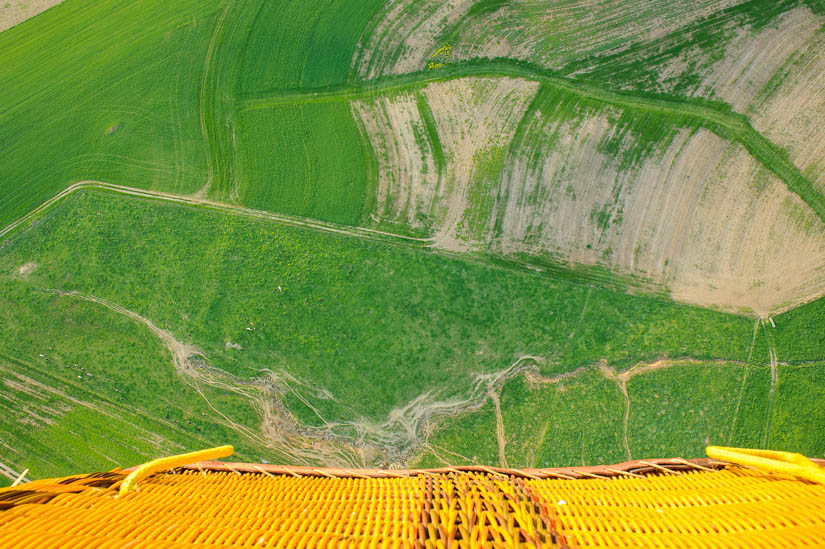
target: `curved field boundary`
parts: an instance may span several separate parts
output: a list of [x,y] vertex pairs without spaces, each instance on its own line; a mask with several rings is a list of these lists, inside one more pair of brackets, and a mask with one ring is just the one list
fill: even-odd
[[666,290],[640,278],[606,274],[599,270],[585,269],[562,263],[556,264],[546,261],[532,262],[525,258],[472,255],[433,248],[434,237],[415,237],[368,228],[337,224],[304,217],[287,215],[209,200],[198,195],[180,195],[136,188],[91,180],[84,180],[71,185],[36,208],[0,230],[0,251],[5,246],[4,237],[8,238],[18,230],[23,230],[33,224],[53,207],[76,192],[87,190],[112,193],[129,197],[163,201],[283,224],[287,226],[297,227],[391,244],[417,247],[440,255],[457,259],[484,263],[494,268],[531,273],[544,273],[585,284],[593,284],[616,291],[635,291],[653,295],[668,296]]
[[280,214],[217,202],[193,196],[186,196],[134,188],[102,182],[89,180],[76,183],[71,185],[27,214],[0,230],[0,238],[10,235],[17,229],[23,229],[57,204],[78,191],[91,190],[105,191],[127,196],[176,203],[204,208],[230,214],[271,221],[290,226],[312,229],[330,233],[387,242],[425,245],[431,241],[427,238],[418,238],[371,229],[347,226],[305,218]]
[[511,77],[522,78],[560,89],[587,99],[625,109],[655,113],[673,117],[681,125],[689,124],[708,129],[723,138],[740,143],[751,155],[786,184],[787,188],[799,196],[825,223],[825,199],[791,160],[787,152],[770,141],[754,129],[745,115],[733,111],[728,104],[700,99],[611,90],[597,83],[563,77],[530,64],[507,59],[497,59],[450,64],[438,70],[416,72],[345,85],[316,89],[271,90],[246,98],[239,103],[244,110],[267,108],[280,105],[369,98],[380,94],[395,93],[420,88],[431,83],[466,77]]

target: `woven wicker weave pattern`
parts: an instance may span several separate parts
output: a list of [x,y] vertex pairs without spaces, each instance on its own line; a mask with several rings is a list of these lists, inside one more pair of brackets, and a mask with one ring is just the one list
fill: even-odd
[[200,467],[153,475],[141,482],[138,491],[119,496],[118,489],[126,476],[123,472],[102,473],[34,482],[20,487],[0,490],[0,547],[135,547],[415,547],[438,548],[491,547],[758,547],[825,546],[825,486],[739,467],[720,470],[658,471],[648,475],[624,474],[605,479],[540,478],[532,474],[509,475],[498,472],[458,471],[379,478],[338,477],[321,471],[311,476],[284,473],[217,471]]

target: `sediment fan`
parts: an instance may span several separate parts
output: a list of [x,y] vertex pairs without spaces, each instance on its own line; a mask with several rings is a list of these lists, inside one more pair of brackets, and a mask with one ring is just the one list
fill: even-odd
[[627,462],[611,466],[521,470],[474,466],[418,470],[395,470],[295,467],[206,461],[232,454],[231,445],[157,460],[135,468],[43,480],[0,490],[0,547],[428,547],[439,548],[488,547],[780,547],[825,545],[825,468],[797,453],[707,447],[708,459],[660,459]]

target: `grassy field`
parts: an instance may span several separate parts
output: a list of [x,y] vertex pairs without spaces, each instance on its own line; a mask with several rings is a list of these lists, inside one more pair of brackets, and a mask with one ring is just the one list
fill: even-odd
[[250,30],[245,51],[245,62],[242,79],[242,90],[246,93],[272,89],[311,88],[340,84],[348,80],[351,63],[359,37],[369,29],[370,22],[386,0],[366,0],[356,4],[343,0],[324,0],[317,2],[307,2],[299,0],[288,0],[282,3],[260,2],[254,24]]
[[[261,459],[276,452],[240,436],[213,413],[204,397],[174,371],[169,354],[152,334],[127,318],[92,304],[53,295],[3,276],[0,287],[0,367],[3,383],[0,401],[2,461],[20,471],[29,467],[34,478],[62,475],[68,471],[103,470],[142,463],[154,457],[225,443],[236,444],[239,456]],[[257,418],[249,400],[204,386],[199,389],[213,402],[221,402],[234,418],[253,424]]]
[[239,195],[241,203],[256,208],[287,213],[350,225],[358,225],[362,212],[362,206],[371,152],[363,146],[346,102],[341,102],[287,106],[241,113],[240,124],[244,136],[241,140],[243,155],[239,166],[246,183]]
[[[603,359],[618,368],[662,356],[746,360],[752,337],[752,322],[745,318],[577,285],[565,280],[437,255],[423,250],[322,233],[175,205],[126,198],[95,192],[80,192],[58,205],[34,227],[16,236],[0,253],[0,271],[22,294],[15,300],[24,305],[45,289],[75,291],[113,303],[143,316],[184,343],[198,345],[209,364],[241,380],[255,379],[266,369],[278,374],[283,401],[305,428],[357,443],[370,443],[401,455],[414,446],[427,417],[475,406],[484,396],[478,392],[495,379],[515,374],[509,368],[525,355],[543,375],[556,375]],[[253,430],[257,423],[244,418],[244,423]],[[99,367],[112,362],[101,357]]]
[[818,359],[825,355],[825,332],[822,328],[825,324],[825,298],[821,298],[773,318],[776,325],[776,352],[781,361],[796,364]]
[[[236,107],[242,89],[251,92],[272,87],[319,86],[346,82],[356,41],[381,2],[361,3],[355,11],[349,2],[271,4],[257,1],[188,0],[171,4],[154,1],[137,6],[123,6],[110,1],[71,0],[0,35],[0,78],[8,83],[0,100],[0,134],[5,145],[0,153],[0,227],[22,215],[69,184],[88,178],[132,186],[188,194],[204,188],[212,197],[223,200],[247,199],[247,204],[356,224],[359,220],[364,185],[363,158],[358,131],[345,104],[329,109],[307,108],[305,112],[257,117],[250,126],[239,119]],[[326,205],[307,205],[302,195],[278,200],[271,189],[284,186],[283,175],[287,183],[330,202],[347,193],[341,212]],[[336,188],[328,198],[327,187],[308,187],[324,180],[328,169],[343,169],[341,178],[324,184],[341,183],[353,187],[346,191]],[[342,134],[324,134],[344,149],[338,155],[328,142],[314,142],[320,128],[341,127]],[[297,165],[288,175],[268,168],[274,161]],[[281,156],[273,158],[271,146],[277,146]],[[314,172],[316,160],[323,168]]]
[[70,0],[0,35],[0,79],[5,83],[0,98],[0,220],[2,227],[75,181],[94,178],[132,186],[186,193],[196,191],[206,180],[206,152],[200,130],[198,89],[201,79],[201,69],[216,16],[214,1],[186,0],[172,4],[153,0],[139,4],[108,1]]
[[792,449],[807,455],[820,458],[825,457],[825,438],[822,428],[825,423],[825,414],[821,405],[822,400],[825,395],[825,362],[816,362],[798,366],[779,366],[778,381],[767,443],[767,447]]
[[[825,450],[825,440],[821,428],[824,420],[819,406],[825,369],[821,363],[797,367],[781,367],[776,395],[770,392],[770,371],[766,366],[720,363],[709,364],[693,363],[633,374],[627,384],[628,401],[627,452],[624,445],[624,427],[625,401],[618,385],[594,368],[549,386],[525,379],[509,381],[500,392],[505,464],[511,467],[562,466],[609,464],[644,456],[703,457],[706,445],[779,448],[821,458]],[[496,439],[497,423],[493,399],[480,409],[442,422],[441,429],[430,435],[428,442],[414,463],[421,466],[440,466],[446,463],[501,463],[501,451]],[[769,398],[777,398],[769,415]]]

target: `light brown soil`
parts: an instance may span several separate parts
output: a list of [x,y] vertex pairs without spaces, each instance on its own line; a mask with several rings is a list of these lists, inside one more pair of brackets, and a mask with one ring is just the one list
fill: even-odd
[[416,98],[411,94],[403,94],[390,98],[384,97],[371,101],[353,101],[352,106],[353,114],[360,118],[366,130],[374,150],[378,152],[379,174],[375,208],[372,214],[376,220],[403,223],[414,228],[422,228],[428,220],[432,204],[439,182],[439,176],[434,163],[432,151],[428,148],[421,150],[415,135],[426,136],[426,130],[418,111]]
[[823,18],[816,16],[806,6],[801,6],[784,14],[778,18],[775,25],[768,25],[755,34],[747,28],[741,30],[728,46],[722,59],[713,65],[712,72],[707,76],[699,90],[699,94],[705,95],[713,94],[732,105],[735,111],[745,112],[748,106],[774,75],[797,52],[805,47],[817,34],[823,23]]
[[474,169],[478,158],[495,148],[507,147],[530,101],[539,88],[537,83],[519,79],[464,78],[430,85],[424,91],[432,111],[447,163],[447,172],[445,180],[439,188],[433,220],[439,225],[434,242],[434,246],[455,251],[464,251],[475,245],[462,233],[461,226],[468,204],[467,194],[474,177]]
[[417,108],[416,98],[409,94],[367,102],[353,102],[353,114],[360,118],[378,158],[379,168],[379,181],[372,218],[376,221],[401,222],[415,228],[428,228],[435,233],[433,242],[436,247],[458,251],[467,249],[474,245],[461,234],[460,226],[467,207],[467,193],[472,182],[478,157],[495,147],[503,147],[508,144],[530,100],[536,92],[538,84],[519,79],[464,78],[430,85],[423,90],[434,117],[447,165],[446,173],[438,174],[430,144],[422,148],[419,143],[426,140],[425,127]]
[[499,465],[505,468],[509,467],[506,456],[506,439],[499,395],[494,392],[489,395],[495,407],[496,427],[496,435],[499,457]]
[[64,0],[0,0],[0,32],[12,27],[62,2]]
[[749,308],[762,317],[795,304],[804,302],[825,293],[825,224],[795,195],[789,192],[785,185],[758,165],[741,146],[729,146],[720,158],[714,174],[706,181],[701,198],[692,212],[689,229],[684,239],[685,246],[680,251],[671,287],[675,299],[707,306],[719,305],[730,309]]
[[800,53],[783,77],[782,84],[776,92],[756,101],[753,106],[752,122],[755,128],[768,138],[789,151],[792,159],[816,184],[820,192],[825,193],[825,93],[825,33],[818,33]]
[[20,266],[17,271],[19,276],[24,277],[28,276],[36,270],[38,266],[35,262],[29,262]]
[[[493,249],[508,254],[516,252],[551,253],[578,264],[600,264],[618,272],[641,276],[670,289],[677,300],[736,311],[749,310],[761,315],[825,294],[825,225],[778,180],[758,165],[741,146],[732,145],[708,131],[681,132],[661,155],[651,155],[636,170],[616,171],[615,159],[598,152],[598,145],[612,130],[609,109],[575,122],[557,123],[543,130],[561,135],[551,149],[541,151],[541,164],[537,170],[529,170],[526,157],[517,157],[502,182],[503,215],[499,240],[491,243]],[[594,212],[609,211],[608,227],[604,227]]]

